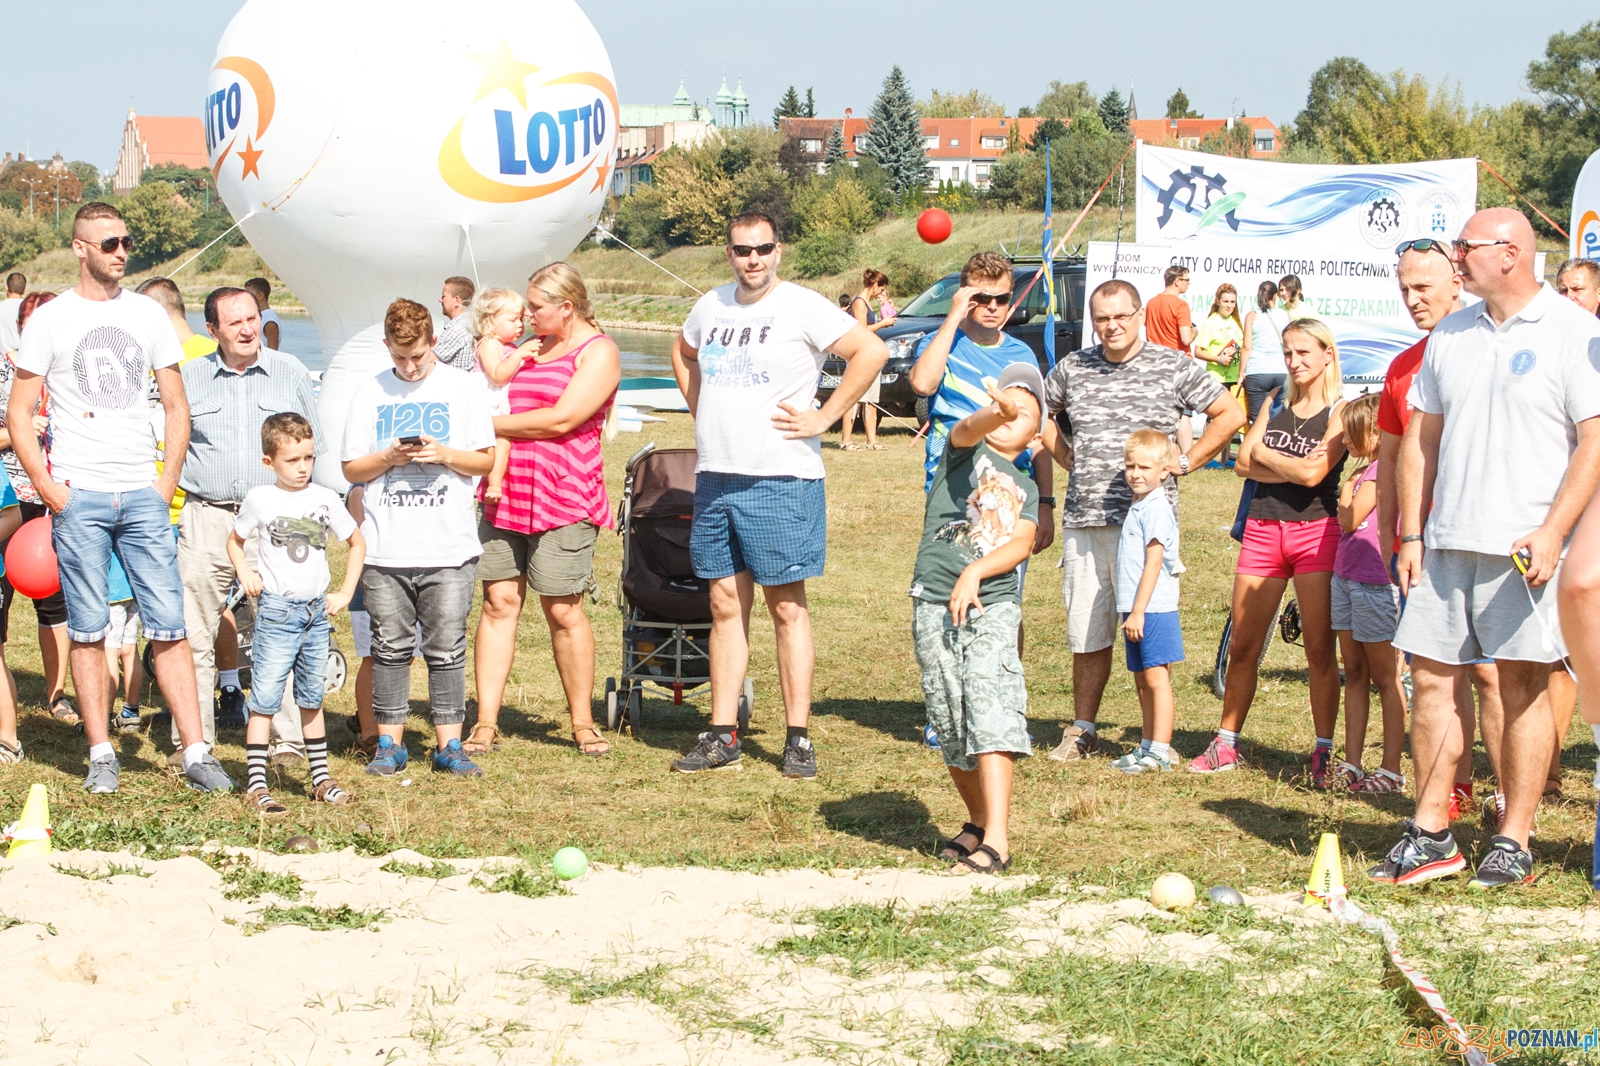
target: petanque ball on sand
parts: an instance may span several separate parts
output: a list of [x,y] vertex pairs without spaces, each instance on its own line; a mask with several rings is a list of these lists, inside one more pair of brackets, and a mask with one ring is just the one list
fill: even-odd
[[1150,901],[1156,907],[1169,910],[1181,909],[1193,906],[1197,900],[1195,890],[1191,880],[1181,873],[1166,873],[1157,878],[1151,890]]
[[1244,898],[1238,890],[1228,886],[1219,885],[1208,889],[1208,898],[1214,904],[1222,906],[1241,906],[1245,904]]
[[553,858],[553,870],[557,877],[563,880],[571,880],[581,876],[588,870],[588,861],[584,852],[577,847],[567,846],[557,851]]
[[293,852],[314,852],[318,849],[314,839],[307,835],[296,835],[289,838],[285,844],[286,850]]
[[938,208],[930,208],[921,213],[917,222],[917,232],[922,240],[931,244],[938,244],[948,239],[952,231],[952,221],[948,213]]

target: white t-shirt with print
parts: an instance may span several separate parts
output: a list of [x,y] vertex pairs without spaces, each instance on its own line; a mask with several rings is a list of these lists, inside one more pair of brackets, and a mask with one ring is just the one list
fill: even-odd
[[780,282],[762,299],[750,305],[737,304],[735,283],[719,287],[701,297],[682,328],[686,342],[698,351],[700,386],[695,424],[699,471],[819,479],[824,477],[819,437],[788,440],[771,423],[782,402],[801,412],[812,408],[826,351],[856,324],[854,319],[820,294],[789,282]]
[[357,526],[337,493],[313,483],[298,491],[288,491],[275,484],[255,487],[245,494],[234,528],[239,537],[247,540],[252,532],[258,532],[259,572],[266,592],[302,602],[325,595],[331,578],[326,553],[329,540],[346,541]]
[[125,290],[109,301],[87,300],[71,290],[35,309],[14,363],[18,368],[44,376],[49,396],[52,477],[57,481],[95,492],[124,492],[151,485],[157,477],[155,441],[146,389],[152,370],[176,366],[182,358],[182,349],[166,311],[150,298]]
[[[376,566],[442,568],[456,567],[481,554],[473,495],[475,478],[457,473],[443,464],[414,464],[389,469],[367,485],[364,497],[365,519],[361,528],[367,543],[367,564]],[[359,387],[351,400],[340,459],[348,461],[381,451],[402,436],[426,436],[457,450],[478,451],[494,445],[494,433],[482,379],[436,361],[428,376],[417,382],[402,381],[391,368]]]

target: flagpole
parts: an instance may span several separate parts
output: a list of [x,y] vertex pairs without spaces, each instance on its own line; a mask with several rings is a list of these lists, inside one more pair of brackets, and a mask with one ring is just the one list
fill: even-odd
[[1053,369],[1056,361],[1055,340],[1055,290],[1053,272],[1053,200],[1051,168],[1051,143],[1046,137],[1045,142],[1046,168],[1046,183],[1044,227],[1042,242],[1042,255],[1043,263],[1041,275],[1044,280],[1047,310],[1043,341],[1043,349],[1049,367]]

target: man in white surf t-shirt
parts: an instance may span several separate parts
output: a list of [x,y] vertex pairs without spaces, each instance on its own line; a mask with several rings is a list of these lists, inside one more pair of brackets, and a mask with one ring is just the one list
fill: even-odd
[[[79,284],[34,312],[15,361],[17,372],[8,407],[8,425],[28,425],[44,387],[48,387],[52,448],[49,468],[34,434],[15,435],[12,446],[42,501],[54,515],[53,539],[68,616],[71,668],[90,747],[90,765],[84,788],[93,793],[116,792],[120,770],[108,733],[110,683],[103,647],[109,629],[108,582],[113,551],[125,569],[154,651],[154,669],[179,733],[185,775],[190,787],[203,791],[230,791],[233,785],[204,742],[192,655],[186,637],[182,588],[168,514],[189,440],[189,411],[177,365],[183,353],[165,311],[153,300],[120,288],[133,244],[121,215],[113,206],[93,201],[79,209],[74,222],[72,247],[80,262]],[[153,370],[164,411],[169,460],[159,476],[146,387]]]
[[[673,769],[684,774],[739,766],[738,702],[748,662],[748,626],[754,584],[760,584],[774,622],[788,729],[782,767],[786,778],[814,778],[817,764],[808,729],[814,654],[804,580],[823,574],[826,542],[826,509],[819,436],[870,388],[888,356],[884,343],[819,293],[776,279],[782,251],[772,218],[749,211],[728,224],[728,255],[737,280],[702,296],[688,317],[674,351],[687,369],[686,397],[696,420],[697,486],[690,548],[696,576],[710,581],[712,727]],[[821,409],[814,407],[820,370],[829,350],[848,362],[840,385]]]

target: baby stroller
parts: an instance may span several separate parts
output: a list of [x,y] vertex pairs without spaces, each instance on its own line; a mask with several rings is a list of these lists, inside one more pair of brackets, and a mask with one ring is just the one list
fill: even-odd
[[[636,737],[641,729],[642,691],[647,681],[671,692],[674,704],[682,704],[685,695],[709,683],[709,636],[711,625],[709,582],[694,576],[689,549],[697,456],[695,449],[658,449],[650,442],[628,459],[617,527],[624,541],[617,604],[624,617],[622,677],[605,679],[607,727],[615,731],[624,715]],[[737,707],[740,732],[747,727],[753,702],[753,683],[746,677]]]

